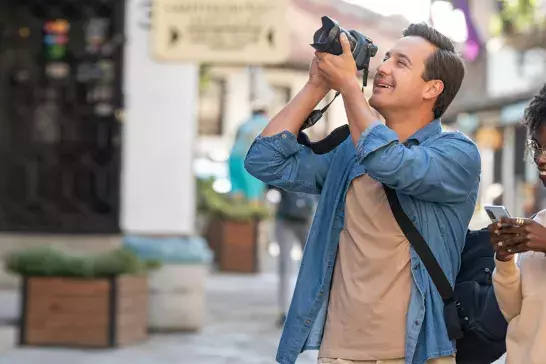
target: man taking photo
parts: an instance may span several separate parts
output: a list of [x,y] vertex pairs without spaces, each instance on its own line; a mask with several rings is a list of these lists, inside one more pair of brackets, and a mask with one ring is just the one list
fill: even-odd
[[[403,209],[428,243],[439,264],[453,285],[458,271],[467,228],[475,207],[480,176],[480,157],[477,147],[460,132],[442,132],[440,118],[457,94],[464,76],[463,63],[449,39],[426,24],[411,24],[379,66],[373,84],[373,94],[368,103],[361,92],[348,39],[342,34],[343,55],[338,56],[317,52],[311,64],[308,82],[292,101],[273,118],[254,142],[247,155],[245,165],[249,172],[266,183],[291,191],[321,194],[320,200],[308,238],[295,290],[277,353],[277,361],[282,364],[293,364],[302,350],[319,350],[319,363],[349,364],[354,363],[431,363],[440,364],[455,363],[455,343],[449,340],[443,314],[444,303],[421,261],[396,222],[383,189],[383,184],[395,190]],[[328,154],[318,155],[297,142],[296,136],[303,122],[324,96],[333,89],[342,95],[349,123],[350,137]],[[385,126],[376,119],[370,105],[385,118]]]

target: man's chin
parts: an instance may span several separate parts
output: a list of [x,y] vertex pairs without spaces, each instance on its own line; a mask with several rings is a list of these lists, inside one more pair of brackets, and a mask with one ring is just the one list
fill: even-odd
[[369,105],[373,108],[379,112],[382,106],[381,102],[378,99],[376,95],[372,95],[368,101]]

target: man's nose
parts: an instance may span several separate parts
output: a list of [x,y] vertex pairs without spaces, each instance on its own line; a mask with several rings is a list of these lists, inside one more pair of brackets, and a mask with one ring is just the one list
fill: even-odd
[[380,63],[377,68],[377,73],[381,75],[386,75],[390,74],[391,65],[390,64],[390,59],[387,59]]

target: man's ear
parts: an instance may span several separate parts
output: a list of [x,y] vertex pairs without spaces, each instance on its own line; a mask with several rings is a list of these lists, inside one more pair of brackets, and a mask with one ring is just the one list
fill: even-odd
[[423,94],[423,98],[427,100],[436,98],[441,94],[444,89],[444,85],[443,81],[439,80],[431,80],[426,82],[426,85]]

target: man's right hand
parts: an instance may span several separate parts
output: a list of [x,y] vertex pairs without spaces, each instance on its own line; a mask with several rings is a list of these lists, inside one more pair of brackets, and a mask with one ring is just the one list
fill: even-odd
[[488,230],[490,234],[490,242],[494,251],[496,252],[496,259],[500,261],[508,261],[514,258],[514,254],[507,251],[505,247],[503,246],[503,242],[507,240],[513,236],[510,234],[503,234],[500,223],[493,223],[488,226]]
[[318,59],[316,53],[312,60],[310,65],[309,76],[308,84],[318,89],[324,91],[322,92],[327,93],[332,89],[320,74],[318,67]]

